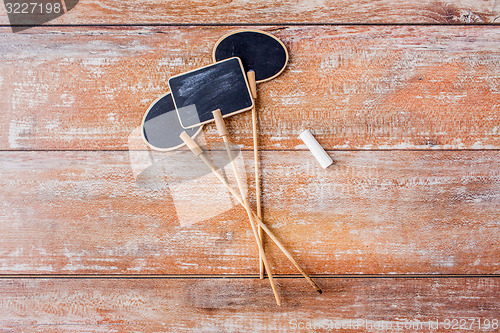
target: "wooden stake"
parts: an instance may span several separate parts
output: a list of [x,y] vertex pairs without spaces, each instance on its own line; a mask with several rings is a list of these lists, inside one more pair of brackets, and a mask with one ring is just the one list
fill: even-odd
[[244,194],[243,188],[238,170],[237,169],[235,161],[232,155],[230,143],[227,137],[228,133],[225,123],[220,110],[214,110],[213,113],[215,121],[219,134],[223,139],[228,156],[232,166],[243,203],[248,215],[249,219],[259,250],[259,256],[262,260],[269,277],[270,283],[278,305],[281,305],[281,303],[274,281],[262,244],[261,240],[258,233],[257,227],[255,224],[250,207]]
[[[191,137],[187,133],[183,132],[180,137],[197,157],[199,157],[226,188],[240,204],[246,209],[245,204],[243,200],[237,192],[229,185],[225,179],[217,170],[209,160],[203,155],[203,151],[201,149]],[[252,212],[252,215],[255,221],[264,231],[285,255],[298,270],[318,293],[322,294],[322,290],[319,287],[300,266],[295,260],[288,250],[284,246],[274,234],[263,222],[256,214]]]
[[[255,192],[257,212],[257,216],[262,220],[261,198],[261,194],[259,158],[257,124],[257,117],[256,106],[257,90],[255,78],[255,72],[251,70],[247,72],[247,76],[251,93],[254,100],[254,106],[252,109],[252,121],[253,133],[254,155],[255,184]],[[260,258],[260,263],[259,268],[260,278],[263,279],[264,277],[265,269],[262,258]],[[263,245],[263,234],[262,229],[259,225],[258,230],[260,241]]]

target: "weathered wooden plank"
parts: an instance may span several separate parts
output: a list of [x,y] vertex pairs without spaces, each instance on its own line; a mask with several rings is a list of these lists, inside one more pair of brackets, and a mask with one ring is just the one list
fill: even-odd
[[[314,27],[263,28],[283,39],[292,56],[286,72],[272,81],[259,85],[260,139],[264,149],[305,148],[297,137],[302,128],[310,128],[326,148],[333,149],[488,149],[500,147],[500,76],[499,29],[495,27],[366,27]],[[219,37],[237,28],[229,27],[185,27],[85,28],[34,28],[25,33],[13,34],[4,29],[0,41],[0,149],[127,149],[129,137],[138,126],[148,105],[168,89],[167,80],[173,75],[210,63],[212,48]],[[249,114],[235,116],[230,124],[235,140],[251,148],[251,126]],[[215,128],[209,127],[209,141],[217,139]]]
[[[165,159],[146,170],[150,156],[145,152],[94,151],[90,152],[4,152],[0,154],[0,274],[51,273],[56,274],[254,274],[258,272],[257,251],[245,213],[211,175],[206,175],[190,152],[159,155]],[[500,250],[500,159],[497,151],[425,152],[421,151],[333,152],[335,164],[324,171],[308,152],[290,152],[276,151],[262,153],[263,204],[264,215],[270,226],[309,273],[324,274],[498,274]],[[267,242],[272,265],[277,273],[289,274],[297,272],[278,250]],[[253,184],[252,152],[244,152],[244,164],[249,184]],[[226,175],[233,180],[231,169],[227,166]]]
[[[318,281],[325,291],[321,296],[308,290],[299,279],[277,279],[283,300],[282,308],[276,306],[266,281],[255,279],[189,279],[179,280],[165,279],[114,280],[96,279],[0,280],[0,329],[9,332],[138,332],[303,332],[307,331],[324,332],[378,332],[382,331],[399,332],[498,332],[500,279],[482,278],[366,279],[325,279]],[[450,329],[455,322],[459,323],[455,330]]]
[[[495,23],[500,13],[500,7],[495,0],[481,0],[439,1],[425,0],[417,2],[406,0],[383,0],[375,2],[367,0],[353,2],[344,0],[319,0],[277,1],[267,0],[251,1],[243,0],[230,2],[219,0],[204,1],[200,0],[180,1],[157,0],[153,1],[140,0],[136,1],[98,0],[96,1],[80,1],[77,6],[63,16],[50,22],[54,24],[145,24],[163,23],[174,24],[238,24],[249,23],[280,24],[284,22],[297,23],[432,23],[436,24],[479,23]],[[8,24],[6,9],[1,6],[0,11],[0,24]]]

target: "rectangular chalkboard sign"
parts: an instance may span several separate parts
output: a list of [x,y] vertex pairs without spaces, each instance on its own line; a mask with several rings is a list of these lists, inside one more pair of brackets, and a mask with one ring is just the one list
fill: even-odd
[[169,85],[174,102],[181,125],[185,128],[190,128],[213,121],[212,111],[220,109],[224,118],[234,114],[245,111],[250,110],[254,104],[240,58],[233,57],[189,72],[177,75],[169,79]]

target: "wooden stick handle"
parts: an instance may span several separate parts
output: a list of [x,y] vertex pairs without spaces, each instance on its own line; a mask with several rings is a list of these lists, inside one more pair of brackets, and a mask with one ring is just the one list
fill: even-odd
[[247,72],[247,76],[250,89],[252,96],[253,99],[255,100],[257,97],[257,92],[255,76],[255,72],[252,70],[251,70]]
[[[259,237],[253,214],[244,196],[240,178],[239,177],[234,159],[233,160],[232,155],[227,137],[223,136],[228,155],[232,165],[238,185],[242,199],[242,203],[247,213],[249,220],[258,248],[260,257],[262,258],[265,267],[268,273],[270,283],[278,306],[281,306],[281,302],[269,264]],[[221,176],[209,161],[205,157],[203,154],[197,154],[202,149],[187,135],[182,135],[186,132],[183,132],[180,137],[197,157],[199,157],[209,167],[219,180],[223,180],[225,184],[225,179]],[[238,193],[231,193],[234,195]],[[223,121],[222,117],[219,118]]]
[[194,141],[185,131],[181,133],[180,138],[184,141],[187,146],[194,154],[197,157],[203,153],[202,149],[201,149],[195,141]]
[[276,300],[278,305],[281,305],[281,301],[279,298],[274,281],[270,266],[266,257],[261,238],[259,235],[258,228],[255,224],[254,218],[248,202],[245,195],[241,181],[240,175],[236,166],[235,160],[232,155],[230,143],[227,137],[228,136],[226,127],[225,122],[221,115],[220,111],[215,110],[214,114],[214,118],[215,116],[217,126],[220,134],[223,138],[225,144],[225,148],[232,165],[233,172],[234,172],[238,187],[244,206],[247,212],[252,229],[257,243],[259,248],[259,268],[260,266],[260,262],[263,262],[264,267],[268,274],[271,286],[275,295]]
[[[256,221],[270,237],[273,241],[285,255],[299,271],[313,287],[317,292],[322,293],[322,291],[303,269],[299,265],[294,259],[293,257],[269,228],[264,224],[262,220],[253,213],[252,214]],[[197,156],[207,165],[207,166],[225,187],[241,205],[245,207],[244,202],[237,192],[231,187],[225,179],[206,158],[203,154]]]
[[[253,134],[254,156],[255,183],[255,193],[257,212],[257,216],[262,219],[260,176],[259,162],[258,143],[257,115],[256,109],[257,87],[256,88],[255,72],[251,70],[247,72],[247,77],[250,88],[251,93],[254,100],[254,106],[252,109],[252,126]],[[262,260],[260,260],[259,271],[259,275],[262,280],[264,277],[264,265]],[[259,225],[258,230],[260,241],[263,242],[263,234],[262,229]]]
[[216,126],[220,136],[224,137],[228,135],[227,126],[226,128],[225,122],[222,116],[221,111],[222,110],[218,109],[212,112],[215,120]]

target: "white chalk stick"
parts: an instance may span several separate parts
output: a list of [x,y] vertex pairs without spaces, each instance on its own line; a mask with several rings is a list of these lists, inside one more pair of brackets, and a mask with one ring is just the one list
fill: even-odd
[[309,149],[313,155],[324,169],[325,169],[334,162],[331,158],[321,146],[313,136],[309,130],[302,132],[299,137],[305,144]]

